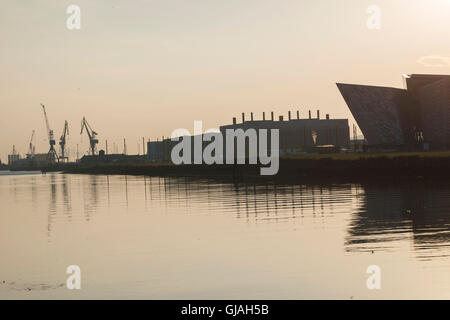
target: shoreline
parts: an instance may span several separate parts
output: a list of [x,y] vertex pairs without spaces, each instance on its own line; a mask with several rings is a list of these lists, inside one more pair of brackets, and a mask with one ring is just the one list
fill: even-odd
[[82,174],[107,174],[161,176],[192,177],[214,177],[219,178],[260,180],[264,181],[283,180],[290,180],[354,182],[377,180],[407,179],[436,179],[441,180],[450,179],[450,153],[406,153],[401,155],[397,154],[346,154],[280,157],[279,172],[273,176],[260,176],[260,165],[176,165],[169,163],[130,164],[107,164],[81,165],[61,171],[65,173]]

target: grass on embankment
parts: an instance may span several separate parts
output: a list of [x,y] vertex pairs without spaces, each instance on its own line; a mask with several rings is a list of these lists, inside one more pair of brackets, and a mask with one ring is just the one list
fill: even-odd
[[341,181],[351,181],[374,180],[382,178],[413,178],[450,179],[450,152],[394,152],[392,153],[359,153],[337,154],[324,154],[293,156],[284,156],[280,158],[278,175],[274,176],[260,176],[260,169],[258,165],[174,165],[170,163],[116,164],[96,164],[84,166],[80,165],[65,172],[71,173],[102,174],[118,174],[164,176],[198,176],[211,177],[218,176],[241,177],[257,177],[266,179],[275,178],[300,180],[304,179],[323,180],[335,179]]
[[432,158],[450,158],[450,151],[440,151],[438,152],[388,152],[366,153],[349,153],[327,154],[298,155],[294,155],[282,156],[281,159],[298,160],[304,159],[309,160],[330,159],[333,160],[348,160],[350,161],[363,159],[384,158],[389,158],[391,159],[396,158],[409,157]]

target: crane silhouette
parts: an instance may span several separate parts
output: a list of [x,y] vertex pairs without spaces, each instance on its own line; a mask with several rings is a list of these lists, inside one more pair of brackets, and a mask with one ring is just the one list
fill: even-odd
[[46,124],[47,132],[50,148],[48,152],[48,160],[51,164],[55,163],[57,159],[57,155],[56,151],[54,147],[55,143],[54,134],[53,130],[51,130],[48,119],[45,107],[45,105],[41,103],[41,107],[42,106]]
[[35,147],[33,143],[33,141],[35,134],[35,130],[33,130],[32,133],[29,144],[29,147],[27,155],[26,155],[28,159],[30,159],[34,157],[35,151]]
[[81,130],[80,134],[82,134],[84,129],[86,130],[89,139],[91,155],[94,156],[96,153],[96,145],[98,144],[97,133],[94,131],[85,118],[84,116],[81,125]]
[[62,134],[60,138],[60,142],[59,143],[61,150],[61,155],[59,158],[60,161],[68,161],[68,156],[66,156],[65,151],[66,142],[66,138],[69,133],[69,129],[67,120],[66,119],[64,126]]

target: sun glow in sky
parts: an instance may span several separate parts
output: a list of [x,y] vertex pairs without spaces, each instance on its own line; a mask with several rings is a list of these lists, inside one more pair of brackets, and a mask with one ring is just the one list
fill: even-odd
[[[205,0],[139,1],[75,1],[81,9],[81,30],[66,29],[66,8],[74,1],[42,1],[26,2],[7,0],[2,2],[0,17],[0,35],[2,42],[0,53],[0,125],[2,136],[0,143],[0,160],[5,161],[14,144],[21,154],[25,154],[32,130],[36,130],[36,147],[38,152],[47,152],[45,126],[40,103],[46,104],[51,125],[58,139],[66,119],[70,125],[69,148],[74,152],[78,143],[82,154],[88,149],[87,137],[79,137],[80,122],[84,115],[99,134],[101,149],[107,138],[110,148],[116,143],[120,152],[125,137],[129,153],[135,153],[143,138],[154,139],[169,135],[176,128],[193,129],[193,120],[203,120],[205,129],[230,123],[233,116],[239,116],[241,112],[254,112],[257,118],[266,110],[286,115],[288,110],[300,110],[303,117],[310,110],[320,109],[322,114],[329,113],[331,117],[349,117],[351,125],[354,121],[336,87],[335,82],[360,83],[402,87],[402,73],[435,73],[450,74],[450,18],[450,0],[391,0],[368,1],[355,0],[281,1],[209,1]],[[369,5],[377,5],[381,13],[380,29],[372,30],[367,27]]]

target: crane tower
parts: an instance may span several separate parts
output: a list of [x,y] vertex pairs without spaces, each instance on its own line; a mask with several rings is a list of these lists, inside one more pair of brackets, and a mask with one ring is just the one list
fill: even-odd
[[68,156],[66,156],[65,151],[66,142],[66,138],[69,133],[68,123],[66,119],[62,134],[60,138],[59,144],[61,149],[61,154],[59,158],[59,161],[66,162],[64,161],[68,161]]
[[55,163],[58,157],[56,151],[54,147],[55,143],[54,134],[53,130],[51,130],[48,119],[45,107],[46,106],[41,103],[41,105],[43,109],[46,125],[48,137],[50,148],[48,152],[48,160],[51,164]]
[[90,144],[90,148],[91,154],[93,157],[96,153],[96,146],[98,143],[97,134],[91,127],[85,118],[84,116],[81,125],[81,130],[80,134],[82,134],[85,128],[89,139]]
[[28,152],[26,156],[27,156],[27,159],[32,159],[34,157],[35,151],[35,147],[33,143],[33,141],[35,134],[35,130],[32,131],[31,139],[30,139]]

